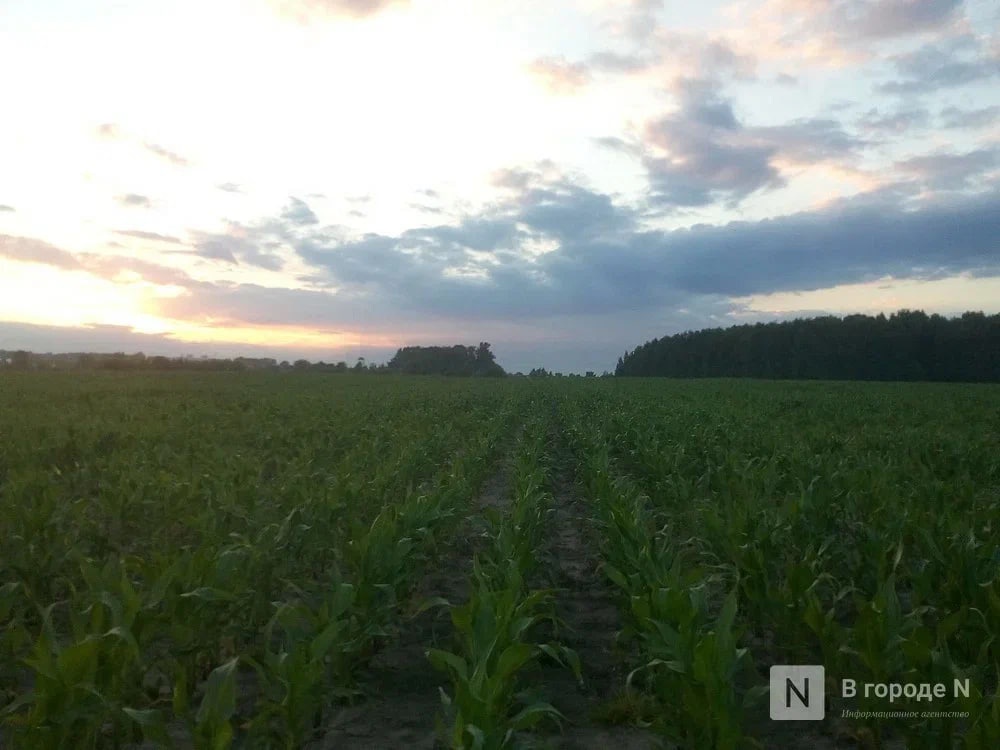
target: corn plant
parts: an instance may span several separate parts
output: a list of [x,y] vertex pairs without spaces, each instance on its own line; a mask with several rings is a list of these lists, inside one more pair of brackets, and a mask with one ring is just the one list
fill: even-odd
[[517,690],[519,673],[535,664],[540,658],[549,657],[572,668],[579,678],[580,667],[573,652],[563,646],[532,642],[531,631],[551,616],[551,591],[523,592],[515,573],[510,586],[500,589],[478,568],[475,575],[476,585],[468,603],[451,608],[451,619],[459,642],[456,652],[433,648],[426,653],[432,666],[448,675],[452,684],[452,695],[442,692],[442,701],[452,727],[447,733],[449,746],[455,748],[479,748],[491,750],[513,746],[516,732],[532,728],[544,719],[561,719],[561,715],[551,704],[540,702],[517,706]]

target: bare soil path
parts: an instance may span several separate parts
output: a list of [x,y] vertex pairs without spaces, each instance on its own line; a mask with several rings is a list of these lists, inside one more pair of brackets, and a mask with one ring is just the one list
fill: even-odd
[[[425,655],[426,649],[438,645],[450,646],[452,627],[446,612],[437,606],[405,622],[398,640],[374,656],[360,677],[359,683],[365,695],[356,705],[343,708],[336,713],[323,740],[313,745],[318,750],[392,750],[401,749],[428,750],[437,747],[436,718],[442,706],[438,687],[448,682],[444,676],[432,668]],[[475,498],[471,512],[455,536],[455,544],[446,558],[424,578],[414,599],[416,603],[430,597],[442,597],[453,603],[467,601],[469,594],[468,586],[474,552],[483,544],[482,508],[501,507],[509,503],[510,493],[507,464],[504,459]]]
[[552,438],[556,447],[551,480],[553,506],[549,524],[548,544],[543,553],[543,566],[550,581],[545,584],[558,589],[555,602],[557,614],[565,626],[559,633],[559,641],[577,651],[582,665],[584,684],[581,688],[569,670],[554,665],[543,667],[540,682],[551,703],[565,715],[568,721],[561,732],[538,733],[543,746],[563,750],[642,750],[661,747],[658,737],[643,729],[602,723],[594,716],[623,689],[626,677],[621,655],[615,652],[615,640],[621,624],[617,603],[599,568],[597,531],[589,521],[590,513],[575,484],[570,457],[561,447],[559,435]]

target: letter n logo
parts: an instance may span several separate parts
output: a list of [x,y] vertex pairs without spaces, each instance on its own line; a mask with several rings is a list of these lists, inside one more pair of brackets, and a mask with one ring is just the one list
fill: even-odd
[[775,665],[770,668],[770,719],[775,720],[822,720],[825,716],[825,668],[820,665]]

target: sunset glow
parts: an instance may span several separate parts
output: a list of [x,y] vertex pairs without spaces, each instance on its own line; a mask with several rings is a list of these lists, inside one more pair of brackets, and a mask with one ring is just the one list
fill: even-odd
[[[954,315],[970,308],[999,311],[1000,19],[989,2],[898,3],[777,1],[686,4],[588,2],[516,3],[355,0],[237,0],[77,4],[59,0],[7,9],[0,34],[0,64],[9,72],[0,140],[0,344],[5,349],[4,326],[38,326],[39,341],[73,352],[91,340],[79,334],[92,326],[119,327],[121,351],[183,346],[202,352],[219,343],[281,358],[384,359],[401,345],[491,341],[500,362],[509,368],[607,369],[622,349],[677,330],[809,313],[889,312],[903,306]],[[538,330],[562,344],[553,362],[538,362]]]

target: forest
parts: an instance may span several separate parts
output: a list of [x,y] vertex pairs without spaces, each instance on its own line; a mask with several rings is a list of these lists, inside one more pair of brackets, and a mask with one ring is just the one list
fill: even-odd
[[686,332],[649,341],[618,359],[615,376],[716,377],[742,377],[788,379],[978,382],[1000,382],[1000,316],[971,311],[952,319],[919,311],[902,310],[889,316],[850,315],[843,318],[832,316]]

